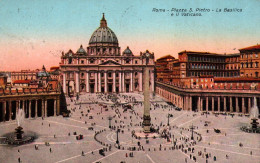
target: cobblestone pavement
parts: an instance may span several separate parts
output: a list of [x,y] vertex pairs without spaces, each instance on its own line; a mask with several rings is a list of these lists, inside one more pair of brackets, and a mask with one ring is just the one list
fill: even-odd
[[[236,163],[260,163],[260,134],[245,133],[240,130],[240,127],[250,123],[250,119],[246,117],[235,115],[234,117],[222,115],[217,116],[212,114],[207,115],[200,112],[196,112],[178,111],[172,106],[167,103],[160,97],[151,95],[151,121],[155,129],[159,129],[159,136],[164,130],[169,139],[158,137],[140,138],[136,137],[142,130],[141,121],[142,123],[143,104],[142,106],[143,96],[140,94],[130,93],[128,94],[105,95],[97,94],[90,94],[80,95],[78,100],[75,98],[67,98],[68,109],[72,111],[70,117],[64,118],[62,116],[41,118],[26,119],[22,126],[25,132],[32,131],[36,133],[38,138],[32,143],[20,146],[11,146],[4,144],[0,144],[0,163],[7,163],[18,162],[18,159],[25,163],[31,162],[44,163],[76,162],[93,163],[97,162],[108,163],[118,163],[123,162],[130,163],[171,163],[200,162],[204,163],[207,162]],[[16,121],[0,122],[0,141],[3,142],[7,133],[13,132],[17,126]],[[194,125],[194,140],[191,140],[191,126]],[[121,131],[118,133],[120,149],[116,143],[118,127]],[[83,139],[75,140],[77,135],[83,135]],[[104,156],[99,154],[100,149],[104,149]],[[111,128],[109,128],[109,121],[108,117],[111,117]],[[121,104],[127,105],[131,105],[131,109],[124,109],[128,107]],[[169,126],[167,126],[168,122],[168,114],[172,114],[169,119]],[[219,129],[221,133],[216,133],[214,129]],[[37,144],[39,150],[34,150]],[[47,141],[50,145],[45,145]],[[199,142],[200,137],[203,139]]]

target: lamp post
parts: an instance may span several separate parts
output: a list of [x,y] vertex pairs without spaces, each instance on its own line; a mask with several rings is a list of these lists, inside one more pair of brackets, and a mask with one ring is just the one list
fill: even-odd
[[170,126],[169,122],[170,114],[168,112],[168,121],[167,125]]
[[190,128],[192,133],[191,138],[191,140],[194,140],[193,133],[194,127],[192,123],[192,126]]
[[109,123],[109,128],[111,128],[111,123],[112,117],[110,116],[108,117]]
[[120,131],[120,129],[117,129],[117,138],[116,143],[119,147],[119,139],[118,134]]

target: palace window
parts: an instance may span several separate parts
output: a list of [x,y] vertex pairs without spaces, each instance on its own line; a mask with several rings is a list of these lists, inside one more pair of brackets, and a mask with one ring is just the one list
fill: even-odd
[[81,60],[81,64],[84,64],[84,60]]
[[135,60],[135,64],[138,64],[138,62],[139,61]]
[[95,60],[90,60],[90,64],[91,62],[93,65],[94,61]]
[[69,59],[68,63],[71,64],[72,62],[72,58],[69,58]]
[[260,72],[255,72],[255,77],[258,77],[259,73]]
[[258,62],[255,62],[255,68],[258,68]]
[[104,77],[104,73],[101,73],[101,77]]
[[81,73],[81,77],[84,77],[84,73]]
[[119,73],[116,73],[116,77],[119,77]]
[[108,77],[112,77],[112,73],[110,71],[108,74]]

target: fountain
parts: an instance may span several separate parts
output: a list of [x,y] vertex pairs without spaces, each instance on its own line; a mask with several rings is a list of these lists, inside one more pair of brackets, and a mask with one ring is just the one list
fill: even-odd
[[8,144],[13,145],[20,145],[28,143],[33,141],[35,137],[33,133],[29,132],[26,134],[25,135],[23,129],[22,124],[23,122],[25,117],[24,110],[20,109],[18,109],[17,116],[16,115],[17,123],[18,127],[16,128],[14,133],[10,133],[6,135],[5,134],[6,140],[4,141]]
[[257,122],[259,114],[259,109],[258,109],[256,97],[254,97],[254,103],[252,109],[251,107],[250,116],[251,120],[252,120],[250,128],[249,126],[242,126],[241,129],[242,130],[246,132],[260,133],[260,128],[258,126],[259,123]]

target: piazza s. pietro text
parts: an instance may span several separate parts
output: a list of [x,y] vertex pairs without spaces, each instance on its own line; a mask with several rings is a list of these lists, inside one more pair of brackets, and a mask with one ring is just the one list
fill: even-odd
[[35,1],[20,0],[0,1],[0,163],[260,163],[260,128],[259,124],[260,98],[260,40],[259,1],[230,0],[226,1],[215,0],[147,1],[128,0],[124,1],[112,0],[108,1],[80,0],[66,1],[39,0]]
[[208,13],[242,13],[243,11],[243,9],[241,8],[172,8],[168,9],[164,8],[152,8],[152,12],[159,13],[169,13],[170,16],[202,16]]

